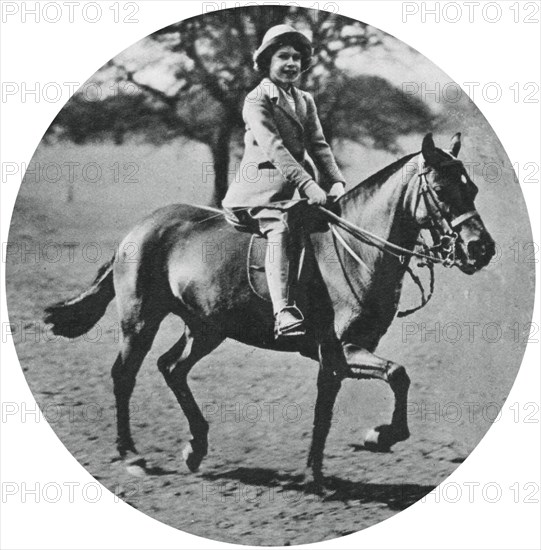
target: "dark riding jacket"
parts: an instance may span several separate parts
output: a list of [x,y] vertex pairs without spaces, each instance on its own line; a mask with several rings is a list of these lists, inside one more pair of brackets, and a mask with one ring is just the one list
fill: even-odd
[[308,93],[292,86],[291,92],[295,101],[295,113],[282,92],[269,78],[264,78],[257,87],[248,94],[244,102],[243,116],[246,126],[244,155],[233,180],[223,201],[224,207],[260,206],[291,199],[297,189],[302,193],[303,187],[315,178],[314,162],[319,172],[320,185],[327,191],[334,182],[346,182],[338,167],[331,150],[324,136],[313,97]]

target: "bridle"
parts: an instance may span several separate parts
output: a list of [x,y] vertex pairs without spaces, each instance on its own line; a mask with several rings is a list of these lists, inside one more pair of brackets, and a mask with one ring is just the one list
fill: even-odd
[[[395,244],[364,229],[355,225],[322,206],[317,207],[329,220],[329,226],[333,235],[335,246],[338,241],[342,246],[358,264],[365,266],[364,262],[345,240],[338,230],[338,227],[342,229],[359,240],[375,247],[395,257],[404,265],[406,271],[421,291],[421,304],[415,308],[398,312],[398,317],[404,317],[424,307],[432,297],[434,289],[434,264],[439,263],[449,268],[457,265],[456,256],[456,245],[458,238],[457,230],[464,222],[479,214],[475,209],[451,218],[446,213],[442,201],[438,198],[437,193],[426,177],[430,170],[426,168],[422,155],[419,155],[418,180],[418,188],[412,215],[417,221],[417,212],[422,199],[428,218],[427,228],[430,232],[433,244],[429,246],[421,235],[413,250],[408,249]],[[427,267],[430,272],[430,292],[426,295],[421,281],[408,264],[412,257],[418,258],[418,267]],[[438,164],[443,167],[460,164],[463,170],[461,178],[465,171],[461,162],[456,159],[450,159]]]
[[[446,215],[442,204],[437,195],[437,189],[430,185],[426,177],[430,170],[425,167],[421,154],[419,160],[419,171],[417,175],[419,179],[419,187],[414,214],[415,217],[421,197],[423,199],[426,211],[429,218],[429,229],[434,244],[427,249],[433,256],[432,262],[441,263],[445,267],[452,267],[456,265],[456,244],[458,237],[456,230],[465,222],[479,213],[474,209],[449,219]],[[450,159],[439,164],[444,167],[458,164],[463,168],[461,177],[465,171],[461,162],[455,159]]]

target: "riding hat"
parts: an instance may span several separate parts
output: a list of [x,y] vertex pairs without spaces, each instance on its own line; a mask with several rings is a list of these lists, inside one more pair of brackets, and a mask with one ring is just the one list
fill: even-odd
[[298,44],[303,47],[309,52],[309,56],[303,56],[301,60],[301,70],[304,71],[310,67],[310,58],[312,54],[312,44],[309,38],[301,32],[296,30],[291,26],[286,24],[281,24],[272,27],[267,31],[263,38],[261,45],[253,54],[254,68],[259,69],[258,62],[262,54],[271,47],[283,44]]

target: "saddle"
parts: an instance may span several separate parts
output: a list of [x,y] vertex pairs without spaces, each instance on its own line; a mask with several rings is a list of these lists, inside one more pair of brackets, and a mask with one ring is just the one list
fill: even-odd
[[[247,278],[252,292],[262,300],[271,303],[265,270],[265,259],[267,247],[267,240],[260,231],[259,222],[250,215],[257,211],[257,207],[252,209],[238,208],[232,209],[224,208],[225,220],[238,231],[252,234],[247,251],[246,264]],[[294,216],[299,216],[302,223],[298,224],[300,231],[297,244],[298,262],[289,284],[292,294],[296,295],[296,299],[302,301],[301,297],[302,291],[299,284],[302,276],[311,262],[306,260],[310,233],[328,230],[327,220],[304,202],[292,201],[281,206],[286,210],[296,210]],[[309,213],[305,210],[310,207]]]

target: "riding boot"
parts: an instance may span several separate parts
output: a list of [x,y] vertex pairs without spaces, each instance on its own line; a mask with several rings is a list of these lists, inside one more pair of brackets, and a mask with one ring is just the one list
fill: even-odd
[[290,296],[290,291],[296,277],[297,254],[288,231],[283,230],[269,232],[267,239],[268,243],[265,260],[265,269],[275,317],[275,337],[290,336],[299,336],[305,334],[304,317]]

